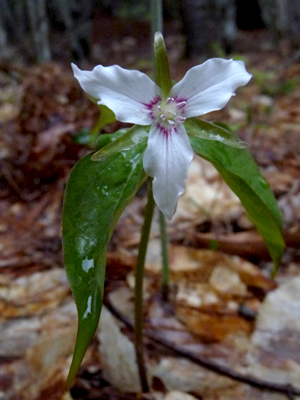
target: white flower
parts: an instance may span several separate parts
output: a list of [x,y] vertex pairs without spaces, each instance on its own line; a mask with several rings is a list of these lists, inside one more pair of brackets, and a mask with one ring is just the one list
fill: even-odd
[[246,72],[243,61],[237,61],[214,58],[190,69],[181,81],[174,85],[167,98],[164,98],[159,87],[145,74],[135,70],[127,70],[115,65],[107,67],[98,65],[91,71],[82,71],[76,65],[72,64],[73,71],[83,90],[93,97],[99,99],[98,104],[103,104],[113,111],[118,121],[142,125],[151,125],[148,141],[148,145],[144,154],[143,163],[145,171],[149,176],[153,177],[153,195],[158,208],[165,214],[167,218],[171,219],[176,209],[178,198],[184,191],[189,167],[193,157],[193,153],[184,124],[185,119],[198,116],[223,108],[234,94],[237,87],[245,85],[252,76]]

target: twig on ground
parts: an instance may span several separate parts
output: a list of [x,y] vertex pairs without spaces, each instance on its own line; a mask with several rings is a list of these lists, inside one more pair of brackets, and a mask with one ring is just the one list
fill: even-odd
[[[261,389],[285,394],[289,400],[294,400],[294,396],[300,396],[300,388],[296,388],[290,384],[279,384],[263,380],[239,373],[227,367],[222,366],[217,363],[195,355],[179,346],[163,338],[153,330],[149,329],[144,329],[144,335],[173,352],[177,355],[186,358],[195,363],[221,375],[228,377],[236,381]],[[133,330],[133,323],[126,317],[119,312],[109,301],[106,296],[104,300],[104,304],[115,317],[121,321],[131,330]]]

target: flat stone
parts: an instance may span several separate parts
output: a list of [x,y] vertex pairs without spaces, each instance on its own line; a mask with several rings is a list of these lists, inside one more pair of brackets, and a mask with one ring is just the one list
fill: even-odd
[[248,370],[251,374],[262,379],[281,384],[291,384],[300,389],[300,349],[299,345],[300,341],[300,277],[295,277],[282,284],[279,288],[269,293],[266,297],[259,311],[257,319],[256,328],[251,339],[253,346],[246,357],[249,363]]

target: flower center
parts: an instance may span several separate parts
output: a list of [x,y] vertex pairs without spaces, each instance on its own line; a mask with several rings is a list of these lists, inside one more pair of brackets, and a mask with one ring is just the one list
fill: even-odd
[[186,101],[178,101],[173,98],[169,97],[165,102],[162,101],[158,102],[154,109],[155,120],[159,123],[163,123],[163,125],[169,125],[173,126],[177,123],[182,123],[187,119],[184,115],[184,108],[186,104]]

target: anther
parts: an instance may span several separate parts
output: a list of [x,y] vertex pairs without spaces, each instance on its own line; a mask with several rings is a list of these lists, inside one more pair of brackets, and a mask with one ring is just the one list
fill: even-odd
[[180,116],[179,115],[175,117],[175,121],[179,123],[183,123],[186,119],[186,117]]
[[174,98],[170,97],[168,97],[166,101],[167,106],[168,105],[172,103],[173,101],[174,103]]
[[166,120],[166,116],[164,114],[160,114],[160,118],[164,121]]
[[184,101],[177,103],[176,106],[177,109],[181,109],[185,107],[187,103],[186,101]]

